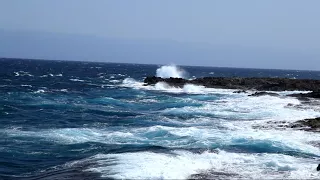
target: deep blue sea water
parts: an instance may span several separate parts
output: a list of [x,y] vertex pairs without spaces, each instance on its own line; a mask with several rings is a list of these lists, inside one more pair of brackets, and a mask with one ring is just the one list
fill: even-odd
[[295,129],[277,128],[268,121],[281,121],[292,122],[306,118],[320,117],[320,111],[317,107],[303,103],[295,98],[284,96],[294,92],[280,92],[280,97],[263,96],[259,97],[249,97],[247,93],[237,94],[227,89],[213,89],[190,85],[180,88],[174,88],[162,83],[152,86],[143,86],[143,79],[147,76],[157,74],[163,76],[177,75],[189,78],[209,76],[276,77],[320,79],[320,72],[312,71],[245,69],[202,67],[179,67],[169,66],[163,67],[155,65],[126,64],[37,60],[0,59],[0,179],[114,179],[176,179],[199,178],[255,178],[319,179],[320,175],[315,169],[320,161],[320,134]]

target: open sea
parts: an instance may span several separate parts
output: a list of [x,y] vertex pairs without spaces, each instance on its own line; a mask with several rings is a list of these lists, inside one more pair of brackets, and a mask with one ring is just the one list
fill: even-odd
[[241,178],[258,179],[320,179],[320,174],[316,169],[320,161],[320,133],[273,126],[269,121],[281,121],[292,122],[308,118],[320,117],[320,108],[285,95],[295,92],[279,92],[279,97],[267,96],[249,97],[249,93],[232,93],[236,90],[207,88],[193,85],[186,85],[182,88],[171,87],[163,83],[159,83],[154,86],[144,86],[143,81],[146,76],[177,77],[192,78],[210,76],[235,77],[278,77],[312,79],[320,79],[320,71],[273,70],[182,66],[184,67],[152,65],[61,61],[7,59],[0,59],[0,179],[179,179],[237,179]]

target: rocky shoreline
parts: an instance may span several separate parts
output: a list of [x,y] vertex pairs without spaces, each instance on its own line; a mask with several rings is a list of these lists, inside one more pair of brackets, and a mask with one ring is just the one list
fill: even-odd
[[171,86],[176,87],[182,87],[186,84],[191,84],[203,86],[209,88],[235,89],[239,89],[233,93],[246,93],[247,90],[254,90],[259,91],[248,96],[264,96],[262,95],[278,96],[278,93],[265,92],[268,91],[296,91],[294,90],[303,91],[313,91],[309,93],[299,93],[287,95],[292,97],[296,97],[300,99],[313,98],[320,98],[320,80],[304,79],[273,78],[255,78],[229,77],[208,77],[198,78],[190,80],[181,78],[164,78],[153,76],[151,77],[146,77],[143,82],[147,85],[153,85],[159,82],[164,82]]
[[[307,101],[311,98],[320,98],[320,80],[304,79],[273,78],[258,78],[226,77],[208,77],[198,78],[190,80],[181,78],[164,78],[153,76],[145,78],[144,83],[147,85],[153,85],[159,82],[164,82],[171,86],[176,87],[182,87],[186,84],[190,84],[199,85],[209,88],[236,89],[238,89],[233,93],[247,93],[247,90],[253,90],[258,91],[248,96],[262,96],[266,95],[273,96],[280,96],[275,92],[265,92],[268,91],[312,91],[308,93],[298,93],[287,95],[288,96],[297,98],[304,101]],[[288,123],[284,121],[276,122],[268,122],[271,126],[275,126],[279,128],[294,128],[309,131],[320,132],[320,117],[316,117],[318,118],[300,120],[293,123]],[[256,127],[259,128],[267,128],[265,127]]]
[[316,117],[318,118],[314,118],[308,119],[300,120],[289,125],[290,128],[297,128],[309,131],[319,132],[320,130],[320,117]]
[[238,89],[245,90],[270,91],[286,91],[284,90],[291,91],[295,90],[308,91],[320,91],[320,80],[304,79],[275,78],[260,78],[252,77],[254,78],[231,77],[208,77],[198,78],[190,80],[181,78],[164,78],[153,76],[152,77],[148,77],[144,79],[144,83],[148,85],[152,85],[161,82],[165,82],[171,86],[178,87],[182,87],[186,84],[192,84],[204,86],[210,88]]
[[281,121],[268,121],[266,125],[260,126],[262,125],[253,125],[253,128],[258,129],[283,129],[290,128],[307,131],[316,132],[320,132],[320,117],[316,117],[318,118],[313,118],[301,120],[295,122]]

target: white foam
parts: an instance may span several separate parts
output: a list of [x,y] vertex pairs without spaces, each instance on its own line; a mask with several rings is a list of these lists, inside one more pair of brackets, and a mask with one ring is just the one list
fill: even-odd
[[47,74],[39,76],[40,77],[42,78],[50,76],[50,77],[54,77],[54,76],[58,77],[62,77],[64,75],[62,74],[56,74],[56,75],[49,73],[51,74]]
[[191,84],[185,84],[182,88],[174,87],[171,86],[164,82],[159,82],[152,86],[147,87],[149,91],[150,90],[154,90],[167,92],[172,93],[179,93],[198,94],[202,94],[217,93],[218,91],[222,92],[222,91],[230,93],[232,91],[228,90],[225,90],[209,88],[205,88],[204,86],[200,86]]
[[156,126],[137,128],[123,128],[114,130],[108,129],[84,128],[69,128],[46,130],[40,132],[24,131],[14,129],[6,130],[5,133],[10,136],[27,137],[37,137],[63,144],[73,144],[89,142],[97,142],[107,144],[146,144],[174,148],[179,148],[183,147],[188,148],[205,148],[225,146],[234,146],[249,145],[253,147],[261,146],[266,146],[266,151],[273,150],[269,148],[277,149],[283,151],[293,151],[317,155],[320,155],[320,149],[312,144],[315,142],[319,142],[320,135],[315,133],[293,130],[285,130],[287,131],[273,129],[269,130],[257,130],[252,128],[244,123],[217,122],[212,126],[209,125],[203,126],[203,123],[209,123],[206,119],[204,122],[187,122],[194,126],[188,127],[170,127],[157,125]]
[[28,72],[22,71],[18,71],[20,72],[14,72],[15,76],[26,76],[33,77],[33,75]]
[[207,102],[203,102],[203,106],[199,107],[191,107],[187,106],[180,108],[169,108],[164,111],[165,114],[178,113],[196,113],[206,115],[215,115],[222,118],[232,119],[249,120],[282,120],[293,121],[320,116],[320,112],[315,111],[311,109],[307,109],[303,110],[292,107],[292,108],[287,107],[288,104],[299,105],[300,101],[296,98],[284,97],[286,98],[278,97],[265,96],[257,97],[249,97],[245,94],[235,94],[231,93],[227,96],[222,99],[224,100],[219,100]]
[[43,93],[47,91],[41,89],[34,92],[35,93]]
[[120,86],[133,88],[136,89],[148,90],[157,91],[161,91],[169,93],[173,93],[175,94],[179,93],[198,94],[234,94],[233,91],[235,90],[227,89],[226,89],[205,88],[204,86],[200,86],[192,84],[185,84],[182,88],[176,87],[171,86],[164,82],[159,82],[152,86],[148,85],[147,87],[144,83],[134,80],[136,79],[130,78],[125,78]]
[[268,176],[268,179],[277,179],[281,178],[290,179],[318,179],[320,174],[315,169],[318,162],[314,160],[299,158],[278,154],[258,154],[232,153],[221,151],[216,153],[206,152],[199,154],[178,150],[180,151],[173,151],[172,154],[165,154],[149,152],[124,153],[120,154],[109,154],[105,155],[101,154],[91,157],[100,165],[88,169],[88,171],[93,171],[102,173],[104,177],[120,179],[188,179],[192,174],[205,173],[209,171],[214,172],[230,174],[234,174],[226,178],[243,178],[264,179]]
[[121,81],[119,80],[111,80],[108,82],[115,83],[119,83]]
[[205,94],[209,92],[210,90],[205,88],[204,86],[200,86],[191,84],[187,84],[182,87],[184,88],[180,88],[169,86],[167,83],[163,82],[159,82],[155,84],[154,89],[155,90],[163,91],[167,92],[176,93],[181,93],[198,94]]
[[135,79],[131,78],[126,78],[121,82],[123,83],[119,86],[134,88],[135,89],[145,89],[149,87],[145,86],[144,87],[144,83],[136,81]]
[[138,138],[133,137],[132,133],[128,132],[115,131],[101,130],[93,128],[64,128],[62,129],[58,129],[44,130],[39,132],[29,131],[23,131],[16,129],[10,129],[3,131],[10,136],[17,137],[38,137],[59,143],[64,144],[73,144],[89,142],[99,142],[109,144],[109,143],[114,144],[125,144],[131,140],[127,138],[133,138],[131,141],[136,141]]
[[162,66],[156,70],[156,75],[157,77],[168,78],[172,77],[177,78],[185,78],[185,74],[186,74],[184,70],[181,69],[174,65],[169,65],[165,66]]
[[204,93],[206,90],[204,86],[199,86],[191,84],[187,84],[183,86],[183,92],[188,93],[198,93],[196,94],[200,93]]
[[79,82],[84,82],[84,80],[78,79],[74,78],[76,79],[69,79],[70,81]]
[[27,85],[23,84],[19,86],[26,87],[32,87],[32,85]]

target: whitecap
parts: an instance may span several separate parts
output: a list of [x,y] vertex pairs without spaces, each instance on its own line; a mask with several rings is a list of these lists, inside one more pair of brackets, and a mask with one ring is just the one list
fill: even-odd
[[43,93],[47,91],[41,89],[39,90],[33,92],[35,93]]
[[32,87],[32,85],[27,85],[23,84],[19,86],[26,87]]
[[84,82],[86,80],[83,80],[75,78],[76,79],[69,79],[70,81],[79,82]]

